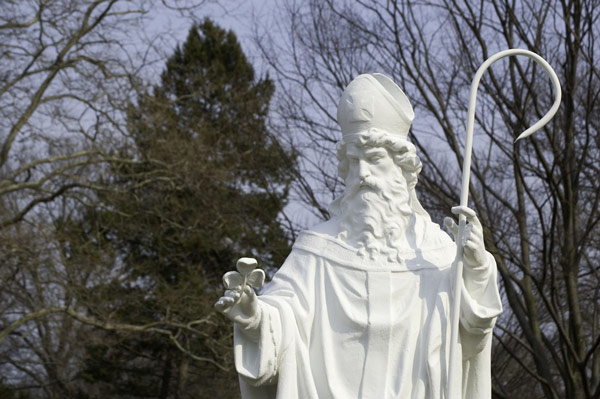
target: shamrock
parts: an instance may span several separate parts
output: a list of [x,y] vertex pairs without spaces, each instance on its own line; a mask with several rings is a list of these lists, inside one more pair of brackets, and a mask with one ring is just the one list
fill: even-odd
[[235,291],[243,291],[244,287],[248,285],[256,289],[262,288],[265,280],[265,275],[264,271],[256,268],[258,264],[255,258],[239,258],[236,264],[236,269],[239,271],[231,271],[226,273],[223,277],[223,282],[226,288]]

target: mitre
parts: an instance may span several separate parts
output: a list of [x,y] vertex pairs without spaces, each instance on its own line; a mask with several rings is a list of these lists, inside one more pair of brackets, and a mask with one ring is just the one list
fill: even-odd
[[345,89],[340,99],[337,111],[337,119],[342,131],[344,141],[350,141],[359,134],[373,127],[403,138],[407,137],[414,115],[413,109],[405,93],[388,77],[379,73],[363,74],[355,78]]

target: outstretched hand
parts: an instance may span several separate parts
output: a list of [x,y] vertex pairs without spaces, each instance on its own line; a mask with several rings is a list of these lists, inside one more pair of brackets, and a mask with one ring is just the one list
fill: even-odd
[[215,304],[216,310],[222,313],[234,322],[246,325],[250,323],[257,313],[258,303],[254,290],[251,286],[247,285],[242,290],[241,287],[236,287],[236,289],[226,290],[224,295]]
[[[485,266],[488,262],[487,253],[485,249],[482,226],[474,211],[467,207],[457,206],[452,208],[452,213],[457,214],[465,214],[467,221],[463,244],[463,255],[466,262],[472,268],[477,268]],[[445,225],[452,233],[456,241],[458,238],[458,226],[452,218],[447,217],[443,220]]]
[[247,327],[254,323],[257,316],[258,308],[258,301],[254,288],[261,288],[264,282],[265,276],[264,271],[260,269],[255,269],[257,266],[257,261],[252,258],[240,258],[237,262],[236,267],[239,272],[233,271],[226,273],[223,277],[224,284],[227,289],[224,294],[215,304],[216,310],[222,313],[231,320]]

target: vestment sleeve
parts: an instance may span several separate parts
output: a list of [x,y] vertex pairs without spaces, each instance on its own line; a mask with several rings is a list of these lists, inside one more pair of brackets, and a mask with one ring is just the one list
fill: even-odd
[[313,313],[314,293],[314,277],[315,261],[313,256],[301,250],[294,249],[274,277],[258,297],[260,313],[259,332],[258,338],[246,335],[242,327],[235,325],[234,330],[234,347],[235,365],[240,377],[242,397],[246,399],[275,397],[278,382],[281,377],[279,372],[281,364],[285,362],[287,370],[290,364],[295,364],[297,341],[307,337]]
[[497,317],[503,310],[497,283],[497,269],[495,261],[492,255],[488,253],[488,263],[483,272],[479,271],[471,275],[471,279],[463,284],[461,305],[460,332],[462,350],[463,370],[463,397],[467,399],[491,398],[491,372],[490,368],[491,356],[492,331]]
[[281,345],[281,319],[277,310],[263,301],[259,299],[259,309],[260,319],[258,329],[259,333],[257,339],[248,335],[243,331],[243,327],[236,324],[234,326],[234,350],[235,364],[238,374],[254,385],[258,385],[267,384],[273,381],[277,374],[277,353]]
[[502,305],[497,283],[497,269],[495,260],[491,254],[487,252],[488,258],[488,264],[480,270],[465,270],[464,283],[462,289],[461,312],[461,327],[467,332],[471,334],[480,335],[490,333],[495,323],[496,317],[502,312]]

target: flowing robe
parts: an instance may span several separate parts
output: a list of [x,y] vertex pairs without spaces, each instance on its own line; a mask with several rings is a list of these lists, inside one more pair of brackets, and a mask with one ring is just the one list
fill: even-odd
[[[286,261],[259,297],[259,308],[250,333],[236,324],[234,335],[235,362],[244,399],[329,399],[446,398],[453,283],[451,268],[457,248],[448,235],[429,221],[426,238],[402,255],[406,261],[402,263],[359,256],[356,250],[331,235],[307,231],[300,235]],[[492,256],[488,254],[489,262],[485,270],[463,286],[460,321],[461,350],[455,351],[460,357],[452,360],[454,365],[462,369],[463,397],[470,399],[491,398],[490,356],[492,331],[496,316],[501,312],[501,302],[496,281],[496,267]]]

